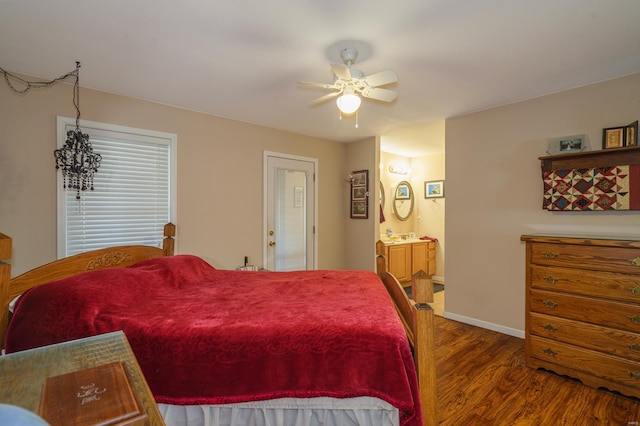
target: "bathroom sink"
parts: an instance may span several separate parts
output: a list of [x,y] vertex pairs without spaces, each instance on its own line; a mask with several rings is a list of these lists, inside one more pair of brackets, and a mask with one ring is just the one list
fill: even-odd
[[417,238],[412,238],[414,239],[382,239],[383,243],[388,244],[404,244],[420,242],[421,240]]

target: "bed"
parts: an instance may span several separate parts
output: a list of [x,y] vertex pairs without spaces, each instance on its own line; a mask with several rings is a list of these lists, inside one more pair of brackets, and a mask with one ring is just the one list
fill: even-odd
[[[173,254],[175,226],[167,224],[163,249],[143,246],[123,246],[86,253],[53,262],[11,279],[9,264],[0,263],[0,336],[7,353],[123,329],[168,425],[266,424],[407,425],[436,424],[433,350],[432,312],[426,304],[409,300],[398,282],[387,272],[337,271],[256,272],[216,270],[197,256]],[[429,277],[419,275],[414,281],[416,298],[428,297]],[[11,258],[11,239],[0,233],[0,260]],[[8,321],[9,302],[19,296],[12,319]]]

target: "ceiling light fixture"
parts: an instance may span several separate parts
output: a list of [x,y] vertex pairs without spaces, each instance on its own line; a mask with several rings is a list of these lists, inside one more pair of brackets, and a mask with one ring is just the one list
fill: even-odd
[[[76,199],[80,199],[80,192],[89,189],[93,190],[93,175],[98,170],[102,158],[100,154],[94,153],[88,135],[81,132],[79,125],[80,118],[79,97],[79,76],[80,62],[76,62],[76,69],[50,81],[28,81],[1,68],[0,71],[11,90],[19,94],[24,94],[32,89],[49,87],[70,77],[75,77],[73,92],[73,102],[77,112],[76,121],[76,129],[67,132],[67,140],[62,148],[54,150],[54,154],[56,161],[56,169],[61,169],[64,180],[64,188],[71,188],[77,191]],[[17,82],[23,87],[18,87],[13,81]]]
[[73,102],[77,112],[76,121],[76,128],[67,132],[67,138],[63,147],[54,150],[54,154],[56,161],[56,169],[61,169],[64,181],[63,187],[77,190],[76,199],[80,200],[80,191],[94,190],[93,182],[94,176],[100,166],[102,158],[100,154],[94,152],[87,133],[82,133],[79,124],[80,118],[79,95],[79,73],[80,63],[76,62],[75,78]]
[[353,89],[345,89],[342,95],[337,99],[336,103],[339,110],[344,114],[351,114],[357,111],[360,106],[361,102],[361,98],[354,93]]

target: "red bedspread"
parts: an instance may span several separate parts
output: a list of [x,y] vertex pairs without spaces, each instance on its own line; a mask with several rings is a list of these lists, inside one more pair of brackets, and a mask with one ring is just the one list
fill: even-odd
[[360,396],[379,397],[400,409],[401,424],[422,425],[416,374],[409,345],[402,326],[383,284],[373,272],[353,271],[252,272],[217,270],[195,256],[180,255],[143,261],[129,268],[93,271],[31,289],[19,299],[7,334],[6,350],[12,352],[118,330],[124,330],[157,402],[176,404],[216,404],[287,397],[307,397],[326,396],[342,398]]

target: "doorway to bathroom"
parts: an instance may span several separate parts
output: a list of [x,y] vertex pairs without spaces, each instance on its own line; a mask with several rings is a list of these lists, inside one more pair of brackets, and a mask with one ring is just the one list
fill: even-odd
[[264,152],[264,190],[263,263],[266,269],[273,271],[282,271],[316,269],[317,260],[316,251],[316,237],[315,233],[317,212],[316,207],[316,175],[317,163],[316,159],[271,152]]

